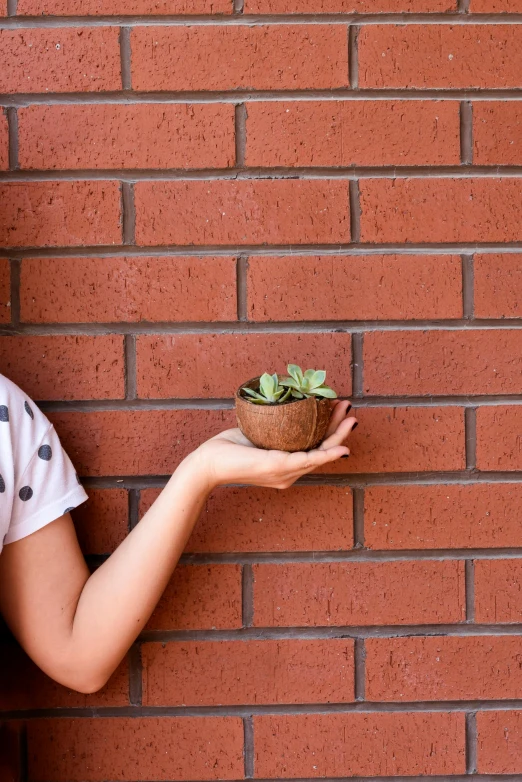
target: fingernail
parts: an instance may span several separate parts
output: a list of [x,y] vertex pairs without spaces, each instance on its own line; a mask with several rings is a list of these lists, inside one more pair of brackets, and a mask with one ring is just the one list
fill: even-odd
[[349,458],[349,454],[344,454],[346,455],[342,455],[341,458]]
[[358,426],[358,422],[355,422],[353,426],[351,431],[353,432],[356,428]]

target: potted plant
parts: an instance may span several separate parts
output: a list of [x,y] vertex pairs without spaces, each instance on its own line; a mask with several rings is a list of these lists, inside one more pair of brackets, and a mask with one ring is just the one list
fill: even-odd
[[259,448],[283,450],[289,452],[310,450],[320,444],[326,434],[332,411],[331,399],[337,398],[337,392],[325,385],[326,371],[309,369],[304,372],[297,365],[289,364],[287,368],[289,376],[281,379],[275,374],[266,373],[243,384],[236,393],[236,411],[239,428],[248,439]]

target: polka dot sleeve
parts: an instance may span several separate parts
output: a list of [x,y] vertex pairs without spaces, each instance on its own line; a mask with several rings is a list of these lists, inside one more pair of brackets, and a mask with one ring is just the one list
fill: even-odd
[[86,500],[87,495],[80,483],[74,468],[62,447],[53,426],[49,425],[38,444],[23,473],[18,477],[14,490],[11,518],[8,532],[4,542],[7,544],[22,539],[68,512]]

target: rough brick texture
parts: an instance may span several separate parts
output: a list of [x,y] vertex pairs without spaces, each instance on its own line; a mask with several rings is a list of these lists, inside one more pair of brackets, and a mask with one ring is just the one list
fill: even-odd
[[[28,258],[23,260],[21,271],[21,320],[32,323],[175,321],[233,321],[237,318],[236,295],[236,259],[223,257],[129,257],[99,258]],[[212,296],[205,295],[211,289]]]
[[461,261],[458,256],[441,257],[398,255],[375,256],[341,256],[253,257],[249,259],[247,292],[248,296],[248,316],[255,321],[312,321],[318,311],[325,320],[406,320],[456,318],[462,317]]
[[[339,640],[288,640],[197,642],[156,643],[144,645],[142,649],[143,679],[143,701],[145,705],[184,705],[191,706],[278,703],[310,703],[349,702],[354,700],[353,663],[353,639]],[[252,668],[256,669],[256,677],[251,677]]]
[[366,643],[366,698],[375,701],[413,701],[509,699],[520,698],[522,691],[522,670],[518,662],[520,649],[519,638],[511,636],[485,637],[446,637],[369,639]]
[[339,243],[348,242],[350,237],[348,183],[334,180],[324,182],[310,181],[236,181],[140,182],[135,186],[136,202],[136,243],[143,246],[172,244],[187,245],[193,244],[204,245],[286,244]]
[[[464,745],[464,716],[460,714],[401,714],[266,715],[254,717],[255,741],[255,762],[256,776],[262,778],[318,778],[322,777],[418,775],[435,774],[463,774],[465,768]],[[415,736],[415,743],[411,743],[411,736]]]
[[342,26],[333,25],[229,26],[213,27],[196,25],[191,27],[143,27],[134,29],[131,36],[132,52],[132,83],[135,90],[166,90],[181,91],[250,89],[261,90],[329,89],[348,87],[348,39]]
[[252,103],[248,108],[246,161],[248,165],[266,167],[289,166],[339,166],[438,165],[458,163],[460,159],[458,107],[456,103],[376,101],[316,102],[301,102]]
[[136,643],[102,691],[83,696],[53,683],[30,662],[0,622],[0,782],[239,782],[243,779],[463,779],[465,774],[522,776],[520,628],[522,624],[522,220],[522,24],[522,0],[83,0],[0,0],[0,370],[22,386],[54,424],[91,499],[71,513],[90,570],[98,568],[138,524],[143,533],[147,512],[180,462],[206,439],[236,423],[232,400],[240,384],[265,370],[283,373],[289,361],[324,370],[341,397],[350,398],[360,426],[348,437],[349,457],[327,465],[286,491],[241,485],[218,486],[206,499],[182,557]]
[[[51,778],[57,782],[102,782],[108,779],[125,779],[145,782],[152,779],[164,782],[172,779],[201,780],[236,780],[241,778],[243,771],[243,728],[241,719],[232,717],[216,718],[99,718],[93,719],[56,719],[31,721],[28,726],[29,779],[33,782],[48,782]],[[111,751],[113,747],[119,747],[119,752]]]

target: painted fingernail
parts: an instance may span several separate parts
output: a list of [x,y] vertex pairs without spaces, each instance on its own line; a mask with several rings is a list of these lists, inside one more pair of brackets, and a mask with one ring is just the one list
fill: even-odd
[[353,432],[356,428],[358,426],[358,422],[355,422],[353,426],[351,431]]
[[344,454],[346,455],[342,455],[341,458],[349,458],[349,454]]

